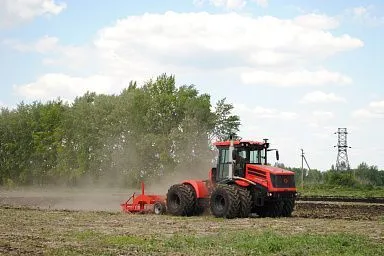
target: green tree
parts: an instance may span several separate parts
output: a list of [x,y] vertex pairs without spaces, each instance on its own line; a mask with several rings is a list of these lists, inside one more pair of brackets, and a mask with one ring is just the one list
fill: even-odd
[[192,85],[176,86],[175,77],[162,74],[155,79],[147,81],[141,88],[133,80],[119,95],[106,95],[89,92],[76,98],[72,104],[64,104],[60,99],[46,103],[36,102],[29,104],[22,103],[14,110],[2,109],[0,117],[0,184],[13,183],[31,185],[64,184],[73,186],[87,183],[91,184],[125,186],[137,184],[139,180],[156,180],[160,176],[186,171],[192,174],[197,170],[208,171],[202,167],[207,165],[212,157],[209,143],[213,136],[217,138],[224,138],[231,132],[237,132],[240,124],[239,117],[231,114],[233,106],[222,100],[217,103],[215,111],[211,111],[210,95],[201,93]]
[[379,171],[377,166],[371,165],[373,166],[369,166],[366,162],[361,162],[355,170],[353,170],[356,176],[360,183],[364,185],[379,186],[383,186],[384,184],[384,180],[382,179],[382,175],[383,171]]
[[232,115],[232,111],[234,108],[232,104],[226,103],[226,98],[223,98],[216,103],[215,112],[215,116],[212,130],[210,133],[210,141],[217,140],[227,140],[230,134],[234,134],[236,136],[239,130],[240,122],[240,118],[236,115]]

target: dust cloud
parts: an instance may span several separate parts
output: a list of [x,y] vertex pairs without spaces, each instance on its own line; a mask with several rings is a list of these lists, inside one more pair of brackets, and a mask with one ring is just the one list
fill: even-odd
[[[78,180],[75,186],[69,187],[59,185],[63,183],[58,179],[56,185],[47,185],[43,187],[22,187],[11,190],[7,189],[0,189],[0,205],[10,205],[16,207],[25,207],[45,209],[86,211],[108,211],[117,212],[121,211],[120,204],[125,202],[133,193],[140,194],[140,178],[134,177],[134,170],[130,169],[140,161],[140,156],[132,146],[125,145],[124,149],[120,150],[110,150],[110,144],[104,150],[105,153],[109,151],[113,165],[105,166],[102,174],[96,182],[92,176],[85,176]],[[179,183],[184,180],[189,179],[199,179],[204,180],[208,179],[208,172],[213,165],[211,153],[191,162],[185,161],[180,161],[173,171],[167,172],[163,175],[149,180],[145,183],[145,190],[146,194],[155,194],[166,195],[167,191],[171,185]]]
[[47,188],[43,189],[33,188],[20,188],[22,189],[10,190],[0,190],[0,205],[8,205],[16,207],[26,207],[44,209],[90,211],[120,211],[120,203],[124,202],[134,190],[116,190],[116,191],[108,189],[82,189],[78,188],[74,189],[59,189]]
[[198,163],[193,166],[190,166],[181,164],[175,168],[175,172],[168,174],[158,178],[157,180],[152,182],[146,186],[146,192],[155,194],[159,194],[166,195],[167,192],[170,186],[181,183],[183,180],[187,180],[191,179],[196,180],[206,180],[209,178],[208,175],[210,168],[212,168],[212,164],[210,164],[208,160],[203,163]]

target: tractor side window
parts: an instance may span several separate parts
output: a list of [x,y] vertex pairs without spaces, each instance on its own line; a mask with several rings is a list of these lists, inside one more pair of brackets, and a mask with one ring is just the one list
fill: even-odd
[[253,150],[251,151],[250,152],[250,163],[259,164],[263,164],[265,161],[265,150]]
[[227,177],[229,173],[229,166],[230,162],[229,155],[229,149],[221,149],[220,154],[219,171],[218,170],[217,175],[218,181]]
[[265,158],[266,158],[265,154],[265,150],[262,150],[260,151],[261,159],[260,163],[263,164],[265,163]]
[[259,155],[259,151],[255,150],[251,151],[250,152],[250,163],[254,163],[256,164],[260,163]]
[[243,150],[242,150],[240,151],[239,152],[239,156],[245,159],[247,158],[247,151]]
[[227,149],[222,149],[221,152],[221,158],[220,163],[223,164],[229,162],[229,150]]
[[246,163],[249,163],[249,161],[247,157],[247,150],[243,149],[240,149],[238,152],[238,156],[236,159],[236,163],[234,167],[234,174],[235,176],[244,177],[245,175],[245,171]]

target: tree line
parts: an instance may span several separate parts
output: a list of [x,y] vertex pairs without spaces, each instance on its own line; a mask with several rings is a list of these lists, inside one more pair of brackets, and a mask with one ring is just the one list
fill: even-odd
[[[14,109],[2,108],[0,112],[0,186],[35,185],[57,185],[78,186],[86,184],[124,187],[137,185],[140,180],[152,181],[164,176],[179,173],[185,173],[187,177],[206,178],[215,154],[210,142],[225,139],[232,133],[236,134],[239,130],[240,117],[232,114],[233,105],[226,102],[225,97],[212,106],[210,94],[202,94],[192,85],[176,86],[175,77],[162,74],[155,79],[147,81],[142,87],[133,81],[118,95],[107,95],[88,92],[78,97],[70,104],[59,99],[43,103],[35,101],[29,104],[21,103]],[[328,171],[311,170],[304,178],[304,183],[310,185],[319,184],[354,187],[384,186],[384,172],[363,162],[354,170],[343,172],[335,171],[334,168]],[[297,185],[301,185],[301,169],[286,167],[281,163],[279,166],[294,171]]]
[[[362,162],[355,168],[348,170],[338,171],[332,166],[328,171],[322,171],[315,169],[308,170],[304,168],[304,184],[308,186],[324,185],[333,187],[337,186],[353,188],[363,188],[384,187],[384,170],[379,170],[377,166],[373,165],[369,165],[365,162]],[[300,168],[285,167],[284,164],[278,164],[278,167],[282,167],[289,170],[295,172],[295,180],[297,186],[301,186],[302,182],[302,169]]]
[[[137,184],[139,180],[154,180],[161,176],[171,174],[180,170],[191,173],[196,172],[196,167],[209,165],[212,158],[210,140],[223,139],[231,132],[235,133],[239,130],[240,120],[238,116],[232,114],[233,106],[226,102],[225,98],[218,101],[215,106],[211,106],[211,97],[207,94],[200,94],[194,85],[176,86],[175,77],[162,74],[155,79],[147,81],[142,87],[133,81],[118,95],[107,95],[88,92],[78,97],[70,104],[59,99],[43,103],[35,101],[29,104],[21,103],[14,109],[2,108],[0,116],[0,185],[6,186],[21,185],[62,185],[75,186],[83,184],[102,184],[110,186],[129,186]],[[202,170],[206,176],[207,168]]]

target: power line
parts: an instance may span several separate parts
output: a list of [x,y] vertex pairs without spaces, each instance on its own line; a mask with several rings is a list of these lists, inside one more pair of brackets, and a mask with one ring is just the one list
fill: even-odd
[[335,147],[339,148],[338,149],[338,153],[336,163],[336,170],[340,171],[345,170],[350,170],[350,166],[347,153],[347,149],[352,147],[347,146],[347,137],[348,131],[347,133],[347,128],[338,128],[338,131],[333,134],[338,134],[338,143]]
[[306,176],[307,176],[310,170],[309,164],[308,163],[306,159],[304,154],[304,150],[302,149],[301,149],[301,158],[302,162],[301,169],[302,173],[301,174],[301,186],[303,189],[304,185],[304,162],[305,162],[308,168],[308,171]]

